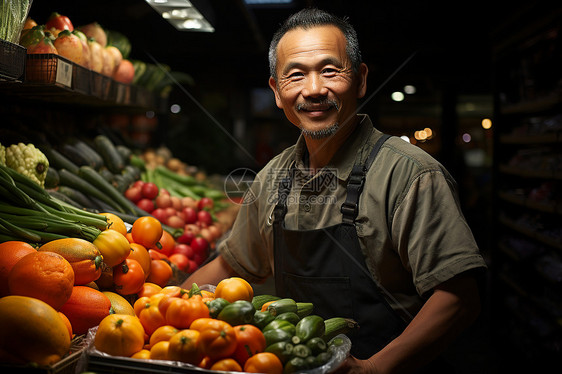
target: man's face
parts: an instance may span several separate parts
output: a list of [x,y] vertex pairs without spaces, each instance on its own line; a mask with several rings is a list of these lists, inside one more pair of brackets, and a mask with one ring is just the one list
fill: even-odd
[[301,28],[290,31],[283,36],[277,47],[277,82],[271,77],[269,83],[275,94],[276,103],[279,108],[283,109],[288,119],[307,133],[320,133],[336,124],[344,127],[348,121],[353,121],[358,99],[364,96],[366,88],[367,67],[362,63],[359,74],[355,75],[346,52],[346,40],[342,32],[336,26],[318,26],[306,30]]

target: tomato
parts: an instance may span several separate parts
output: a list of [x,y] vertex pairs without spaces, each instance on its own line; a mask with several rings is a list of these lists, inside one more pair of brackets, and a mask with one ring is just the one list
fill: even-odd
[[185,272],[188,269],[189,265],[189,260],[185,255],[180,253],[175,253],[177,254],[172,254],[170,257],[170,261],[178,267],[178,269]]
[[150,298],[147,296],[140,296],[133,304],[133,309],[135,313],[136,316],[139,317],[141,311],[145,308],[149,307],[150,305]]
[[239,363],[235,360],[231,358],[224,358],[214,363],[210,368],[210,370],[227,371],[234,371],[241,372],[242,368]]
[[142,185],[141,190],[142,197],[152,200],[156,198],[158,196],[159,190],[158,186],[155,183],[151,182],[147,182]]
[[254,373],[277,374],[283,374],[283,365],[279,358],[274,354],[270,352],[261,352],[252,356],[248,359],[244,365],[244,371]]
[[125,224],[123,220],[118,216],[112,213],[107,213],[104,212],[99,214],[102,215],[106,217],[107,218],[108,228],[117,231],[123,235],[126,236],[127,232],[127,229]]
[[141,189],[141,187],[135,186],[131,186],[131,187],[126,190],[125,189],[124,195],[127,199],[135,203],[136,203],[141,200],[142,196]]
[[139,314],[139,319],[144,328],[145,332],[150,335],[158,328],[167,324],[164,316],[160,312],[158,307],[158,303],[150,300],[144,304]]
[[122,295],[131,295],[141,291],[145,280],[145,275],[142,267],[140,263],[133,259],[126,259],[124,262],[114,267],[113,278],[114,287],[116,292]]
[[102,255],[104,263],[111,268],[124,261],[130,255],[130,244],[126,237],[114,230],[103,230],[93,242],[94,245],[98,248]]
[[160,248],[155,246],[154,246],[150,249],[155,249],[168,256],[173,253],[173,250],[176,244],[176,242],[174,238],[168,231],[164,230],[163,230],[162,234],[159,240],[160,246]]
[[151,346],[150,351],[150,359],[155,360],[167,360],[168,356],[169,341],[165,340],[158,342]]
[[148,213],[152,213],[155,209],[155,205],[153,201],[153,200],[142,197],[139,201],[136,202],[137,207],[138,207]]
[[197,206],[198,210],[212,209],[214,205],[214,201],[211,198],[207,197],[203,197],[197,202]]
[[136,316],[120,314],[110,314],[103,319],[99,324],[95,337],[94,344],[95,348],[102,352],[117,356],[130,356],[143,348],[144,342],[144,332],[143,327]]
[[147,278],[150,272],[150,266],[151,260],[150,255],[147,250],[141,245],[137,243],[130,243],[130,247],[131,251],[127,258],[132,259],[138,261],[142,268],[144,273],[145,279]]
[[189,245],[196,236],[193,232],[188,230],[184,230],[183,234],[179,236],[176,240],[178,243],[183,244]]
[[230,302],[233,302],[237,300],[242,300],[251,301],[253,297],[253,289],[251,285],[245,280],[239,277],[232,277],[221,280],[216,287],[215,292],[215,297],[225,299]]
[[148,282],[144,282],[143,286],[139,292],[137,292],[137,296],[140,298],[145,297],[150,297],[155,294],[159,293],[162,289],[160,286],[153,283]]
[[166,261],[162,260],[151,260],[151,266],[150,273],[146,281],[156,284],[164,288],[173,275],[173,271],[170,265]]
[[161,223],[155,218],[150,216],[144,216],[136,219],[133,223],[131,231],[134,242],[138,243],[142,245],[146,248],[151,248],[155,246],[158,242],[162,236],[163,230]]
[[177,243],[179,244],[176,244],[172,252],[172,254],[181,254],[187,257],[187,258],[191,258],[193,255],[193,249],[187,244]]
[[213,359],[226,358],[233,354],[237,346],[236,333],[233,327],[227,323],[219,325],[209,325],[201,330],[200,343],[206,355]]
[[249,324],[239,325],[234,327],[237,339],[237,347],[232,357],[236,359],[240,364],[244,365],[248,358],[256,353],[263,352],[266,347],[266,340],[261,330],[256,326]]
[[207,328],[219,328],[225,324],[227,324],[227,322],[213,318],[207,317],[202,317],[204,318],[199,318],[193,321],[189,328],[190,329],[194,330],[201,331]]
[[151,347],[155,344],[160,341],[169,341],[169,339],[179,331],[176,327],[169,325],[165,325],[156,329],[151,335],[149,339],[149,347]]
[[53,28],[57,30],[66,30],[73,31],[74,29],[73,25],[70,19],[66,16],[60,14],[56,12],[53,12],[48,19],[45,25],[46,30]]
[[193,321],[199,318],[206,318],[210,317],[208,308],[199,294],[187,299],[183,298],[175,298],[169,305],[166,310],[166,314],[165,315],[167,323],[178,328],[189,328]]
[[195,330],[188,329],[184,329],[172,336],[169,341],[168,352],[168,359],[171,360],[185,362],[195,365],[199,364],[205,355],[199,342],[200,338],[200,332]]
[[197,220],[202,223],[206,225],[210,225],[213,223],[213,219],[209,211],[205,210],[200,210],[197,214]]

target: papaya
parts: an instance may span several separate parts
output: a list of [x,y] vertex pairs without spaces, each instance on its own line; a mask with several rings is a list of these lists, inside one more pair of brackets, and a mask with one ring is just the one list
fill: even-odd
[[97,247],[89,241],[78,238],[65,238],[51,241],[44,244],[37,251],[45,251],[54,252],[64,257],[71,265],[74,271],[75,276],[74,285],[85,285],[98,279],[102,272],[102,268],[103,256]]
[[122,314],[135,315],[134,309],[129,301],[122,296],[114,292],[108,291],[102,291],[103,294],[107,296],[110,300],[112,305],[112,310],[114,314]]
[[96,326],[109,314],[112,307],[111,300],[103,293],[90,287],[84,286],[74,286],[72,293],[69,299],[59,310],[68,317],[71,323],[74,333],[78,335],[85,334],[89,328]]
[[10,295],[0,299],[0,357],[4,363],[22,364],[35,363],[42,366],[54,364],[69,352],[71,341],[68,329],[57,311],[46,303],[38,299],[25,296]]

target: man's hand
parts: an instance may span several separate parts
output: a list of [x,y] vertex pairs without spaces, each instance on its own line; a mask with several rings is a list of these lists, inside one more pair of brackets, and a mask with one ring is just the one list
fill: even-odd
[[352,356],[349,356],[334,372],[334,374],[356,374],[360,373],[365,374],[378,374],[375,365],[369,360],[359,360]]

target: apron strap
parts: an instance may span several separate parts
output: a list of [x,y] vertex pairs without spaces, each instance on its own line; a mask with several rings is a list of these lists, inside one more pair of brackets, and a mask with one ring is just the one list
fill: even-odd
[[358,203],[364,184],[366,174],[382,146],[385,141],[390,138],[390,134],[383,134],[374,145],[367,159],[363,165],[359,164],[354,165],[350,174],[347,186],[347,194],[345,202],[341,205],[342,221],[345,223],[353,224],[358,214]]
[[278,189],[278,197],[276,205],[273,212],[274,221],[281,222],[283,221],[287,210],[287,199],[290,192],[292,183],[292,179],[294,172],[292,166],[287,175],[280,181]]

